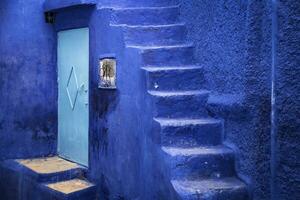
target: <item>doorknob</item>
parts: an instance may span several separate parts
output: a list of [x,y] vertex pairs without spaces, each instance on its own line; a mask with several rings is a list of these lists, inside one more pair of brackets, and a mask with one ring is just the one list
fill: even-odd
[[80,91],[84,91],[86,93],[89,91],[87,90],[89,89],[85,88],[85,84],[83,82],[80,86]]
[[[85,84],[83,82],[80,86],[80,91],[83,92],[83,90],[86,94],[88,91],[88,88],[85,88]],[[88,96],[86,95],[86,100],[84,104],[86,105],[84,106],[88,106],[89,104],[88,100]]]

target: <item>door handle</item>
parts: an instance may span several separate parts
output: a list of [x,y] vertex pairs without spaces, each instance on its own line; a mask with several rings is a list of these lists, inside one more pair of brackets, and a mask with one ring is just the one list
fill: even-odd
[[[87,94],[88,93],[88,89],[84,87],[86,86],[85,85],[83,82],[80,86],[80,91],[86,93]],[[88,95],[86,95],[86,99],[84,104],[86,105],[84,106],[88,106],[89,104],[88,99]]]
[[80,89],[78,89],[82,92],[88,93],[86,92],[88,92],[88,88],[85,88],[85,84],[83,82],[80,86]]

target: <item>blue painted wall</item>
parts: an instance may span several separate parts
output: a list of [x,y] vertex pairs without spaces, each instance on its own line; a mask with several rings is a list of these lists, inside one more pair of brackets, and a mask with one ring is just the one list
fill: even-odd
[[275,72],[276,119],[277,129],[276,164],[276,183],[275,188],[278,199],[288,200],[291,199],[300,199],[300,192],[299,188],[300,182],[300,161],[299,157],[300,153],[300,147],[299,143],[300,133],[300,69],[299,62],[300,64],[300,36],[299,38],[300,21],[299,17],[300,11],[300,1],[284,0],[280,0],[278,3],[278,23],[277,56]]
[[[103,199],[163,199],[170,198],[172,194],[162,170],[158,144],[155,135],[152,134],[158,131],[152,130],[153,123],[152,116],[153,111],[151,102],[147,98],[145,79],[143,71],[140,70],[140,62],[138,52],[134,50],[125,49],[124,38],[121,29],[109,27],[111,13],[111,9],[99,9],[93,15],[90,23],[91,39],[96,42],[91,44],[92,51],[91,60],[91,98],[91,111],[90,115],[91,125],[90,139],[91,145],[91,155],[90,162],[91,168],[90,177],[101,185],[100,192]],[[106,55],[111,56],[115,56],[117,60],[117,90],[106,90],[98,89],[98,67],[99,58]]]
[[[296,115],[299,114],[299,89],[299,66],[295,63],[299,62],[299,40],[296,33],[299,26],[299,20],[296,16],[299,11],[299,3],[294,1],[278,1],[278,10],[275,14],[278,18],[278,28],[279,38],[275,39],[278,43],[278,51],[274,53],[277,60],[275,67],[275,96],[276,100],[275,111],[277,117],[274,125],[277,130],[276,144],[271,146],[271,132],[272,54],[272,6],[271,1],[187,1],[181,0],[181,18],[186,21],[189,28],[189,40],[196,43],[199,62],[207,69],[208,88],[216,92],[210,99],[210,107],[211,112],[226,119],[226,136],[228,144],[234,146],[239,153],[239,162],[237,166],[241,176],[246,178],[252,184],[253,198],[259,200],[271,198],[271,185],[276,185],[276,190],[272,196],[276,199],[299,199],[299,189],[297,192],[299,161],[296,157],[299,152],[299,122]],[[276,152],[274,163],[271,158],[271,148]],[[275,180],[271,179],[271,168],[275,169]]]
[[[91,169],[89,177],[101,185],[99,192],[104,199],[159,199],[172,194],[163,171],[160,165],[155,164],[160,158],[155,136],[151,135],[151,119],[152,105],[145,97],[145,78],[136,64],[140,62],[137,58],[135,50],[125,50],[122,32],[108,28],[110,9],[96,10],[92,7],[67,9],[64,13],[57,13],[57,22],[54,26],[44,23],[42,7],[43,0],[17,1],[1,0],[0,5],[0,16],[2,20],[0,26],[0,91],[1,95],[0,108],[0,159],[46,155],[56,152],[56,116],[57,112],[56,59],[56,30],[89,26],[91,33],[91,45],[90,92],[91,118],[90,140],[91,144],[90,155]],[[271,3],[259,1],[181,1],[181,18],[187,23],[189,30],[189,40],[196,43],[198,62],[207,69],[208,88],[215,92],[210,102],[211,113],[226,119],[226,137],[229,145],[233,144],[239,153],[238,169],[241,176],[246,178],[253,185],[253,198],[259,200],[270,199],[271,169],[271,131],[270,115],[271,111],[271,76],[272,50]],[[279,5],[279,24],[278,67],[276,73],[276,78],[278,132],[277,177],[279,199],[289,199],[291,192],[298,200],[297,185],[297,169],[299,162],[296,158],[299,148],[297,113],[299,113],[299,82],[297,53],[299,49],[294,26],[299,26],[299,20],[295,17],[299,7],[294,1],[287,1]],[[98,59],[103,54],[116,55],[118,61],[118,90],[99,90],[97,72]],[[120,5],[139,5],[134,1],[103,1],[98,2],[103,6]],[[155,2],[144,0],[140,4]],[[163,4],[172,1],[159,1]]]
[[240,175],[250,182],[253,187],[253,195],[254,199],[270,199],[270,191],[269,187],[270,181],[270,130],[271,66],[270,21],[268,18],[268,5],[262,2],[246,1],[182,1],[182,18],[188,23],[190,40],[196,42],[197,50],[197,55],[200,63],[206,68],[208,83],[207,87],[215,93],[215,97],[211,99],[211,104],[210,109],[212,113],[225,119],[225,128],[226,138],[229,145],[233,144],[239,153],[238,160],[238,170]]
[[44,1],[42,0],[17,1],[3,0],[0,3],[0,17],[1,21],[0,28],[0,92],[1,96],[0,107],[0,160],[11,158],[40,156],[55,153],[56,147],[56,98],[57,94],[56,83],[55,44],[52,27],[44,23],[44,18],[42,6]]
[[197,56],[199,63],[205,67],[209,86],[214,92],[234,94],[239,94],[244,92],[244,81],[245,72],[244,68],[245,64],[245,51],[246,47],[245,43],[246,35],[246,23],[247,5],[246,1],[223,1],[187,1],[181,0],[181,18],[187,24],[189,33],[188,36],[190,41],[195,43],[197,48]]

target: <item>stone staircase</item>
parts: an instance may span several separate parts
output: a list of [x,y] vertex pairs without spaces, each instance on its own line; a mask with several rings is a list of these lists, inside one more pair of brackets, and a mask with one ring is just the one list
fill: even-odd
[[165,3],[157,6],[149,5],[145,7],[114,8],[111,20],[111,26],[122,29],[124,36],[126,48],[137,50],[141,56],[142,62],[141,68],[146,74],[148,93],[155,105],[153,120],[160,125],[161,133],[161,147],[167,164],[170,170],[171,182],[180,199],[197,200],[244,200],[249,199],[247,187],[237,176],[235,170],[235,154],[231,149],[222,144],[223,140],[223,121],[209,116],[205,108],[209,95],[209,91],[203,89],[205,81],[203,68],[197,64],[194,54],[194,45],[188,43],[186,26],[179,19],[179,6]]
[[[187,28],[179,19],[180,14],[179,7],[170,0],[138,1],[120,0],[120,7],[112,8],[111,27],[121,29],[123,33],[127,49],[137,50],[142,60],[141,69],[146,75],[147,93],[152,100],[155,106],[153,113],[153,120],[160,128],[160,136],[161,149],[170,174],[170,182],[178,195],[178,199],[191,200],[245,200],[249,199],[247,187],[236,175],[235,166],[235,153],[223,144],[223,120],[211,118],[206,109],[207,102],[210,92],[205,89],[205,82],[204,69],[196,62],[193,44],[187,43]],[[1,163],[0,180],[6,180],[10,182],[0,182],[0,189],[5,187],[6,191],[0,191],[2,198],[7,199],[40,200],[96,200],[96,186],[85,179],[86,169],[76,164],[57,157],[17,160],[11,160]]]
[[1,198],[9,200],[17,199],[28,200],[96,200],[96,186],[85,179],[86,168],[76,164],[55,156],[53,157],[30,159],[16,160],[8,160],[1,163],[0,177],[1,181],[0,186],[4,191],[1,191]]

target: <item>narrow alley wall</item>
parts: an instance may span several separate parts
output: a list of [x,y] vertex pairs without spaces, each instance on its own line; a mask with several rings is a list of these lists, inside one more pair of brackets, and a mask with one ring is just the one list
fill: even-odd
[[56,89],[55,38],[51,25],[45,24],[42,7],[44,0],[30,0],[26,1],[18,0],[14,1],[6,0],[2,0],[0,3],[0,90],[1,97],[0,104],[0,160],[12,158],[40,156],[47,154],[54,153],[56,144],[56,98],[57,94]]
[[[299,76],[299,37],[298,31],[299,27],[299,3],[292,1],[278,1],[278,42],[276,56],[277,62],[275,68],[275,93],[276,103],[275,107],[277,135],[277,145],[271,146],[271,125],[272,63],[272,1],[258,1],[254,0],[246,1],[242,0],[238,1],[187,1],[181,0],[182,19],[187,22],[189,33],[189,40],[197,44],[197,55],[200,64],[206,68],[207,74],[208,89],[212,90],[214,98],[209,107],[213,114],[225,119],[226,137],[227,144],[236,149],[239,154],[237,168],[241,178],[251,183],[254,200],[266,200],[272,197],[280,200],[291,199],[299,199],[299,174],[299,162],[295,156],[300,154],[297,145],[299,141]],[[271,180],[271,170],[274,166],[276,171],[276,194],[271,194],[271,186],[275,180]],[[275,147],[276,161],[272,164],[271,151]]]
[[270,199],[270,193],[269,183],[270,177],[269,159],[270,155],[270,125],[269,120],[270,108],[271,86],[270,77],[271,69],[269,65],[271,56],[271,47],[268,41],[271,35],[270,24],[267,13],[268,6],[263,3],[242,1],[181,1],[182,5],[182,17],[184,21],[188,22],[190,41],[197,43],[197,55],[200,64],[206,68],[207,75],[208,89],[211,90],[213,96],[216,95],[216,101],[211,114],[225,119],[225,134],[227,144],[236,149],[238,153],[238,159],[237,168],[240,175],[246,181],[252,185],[254,199]]
[[210,88],[216,93],[227,93],[231,94],[243,92],[244,74],[245,56],[245,40],[246,32],[245,25],[247,4],[240,1],[202,1],[188,1],[180,0],[182,21],[186,23],[188,27],[188,39],[196,45],[196,51],[198,62],[206,69],[207,79]]
[[278,32],[276,61],[275,72],[275,102],[277,138],[276,154],[276,177],[275,194],[278,199],[283,200],[300,199],[300,162],[299,160],[300,150],[299,144],[300,132],[300,65],[299,67],[300,59],[300,36],[299,32],[300,28],[300,2],[291,0],[280,0],[278,3]]

